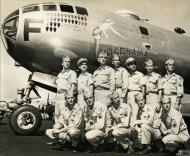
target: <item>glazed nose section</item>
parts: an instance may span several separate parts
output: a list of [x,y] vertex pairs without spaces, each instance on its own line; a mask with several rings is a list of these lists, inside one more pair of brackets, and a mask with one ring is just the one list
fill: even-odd
[[6,18],[1,26],[1,35],[3,42],[4,45],[7,51],[11,54],[15,51],[14,50],[16,39],[17,32],[19,19],[19,10],[17,10],[15,11],[8,16]]

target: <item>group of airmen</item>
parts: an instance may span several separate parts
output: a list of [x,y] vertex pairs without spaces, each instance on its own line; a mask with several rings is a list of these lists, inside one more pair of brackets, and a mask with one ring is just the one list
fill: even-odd
[[63,68],[56,78],[57,90],[55,101],[55,123],[52,129],[46,129],[46,135],[53,140],[52,144],[59,142],[65,143],[70,142],[73,149],[77,149],[80,143],[88,142],[91,146],[93,151],[97,151],[106,146],[112,146],[117,150],[121,150],[128,153],[137,152],[140,154],[147,154],[154,151],[165,152],[176,152],[180,149],[185,148],[184,144],[188,141],[189,135],[187,127],[180,112],[181,102],[184,93],[183,82],[183,78],[174,72],[175,63],[173,59],[170,59],[165,62],[166,73],[163,77],[154,71],[154,64],[151,59],[147,59],[144,64],[147,75],[144,75],[136,69],[136,59],[131,57],[126,60],[126,68],[120,66],[120,55],[114,54],[112,58],[113,68],[106,65],[108,55],[105,51],[101,51],[97,57],[100,66],[91,74],[87,72],[88,68],[88,60],[85,58],[80,58],[77,64],[80,71],[78,78],[76,72],[70,69],[70,58],[67,56],[62,58],[62,64]]

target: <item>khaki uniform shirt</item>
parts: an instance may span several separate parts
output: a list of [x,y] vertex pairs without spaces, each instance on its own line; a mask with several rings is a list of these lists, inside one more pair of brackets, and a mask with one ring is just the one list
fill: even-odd
[[122,88],[122,93],[121,97],[124,97],[126,94],[128,87],[129,75],[128,71],[124,68],[122,67],[117,68],[119,69],[114,69],[115,73],[115,85],[116,89],[118,88]]
[[141,117],[142,120],[145,120],[145,124],[146,123],[152,127],[155,128],[160,128],[161,123],[160,114],[156,112],[155,111],[151,106],[145,105],[146,106],[142,109],[144,110]]
[[140,120],[140,122],[146,124],[147,124],[152,127],[157,129],[160,128],[161,122],[160,116],[159,113],[157,113],[153,110],[151,106],[147,105],[145,105],[143,109],[138,111],[137,115],[138,117],[139,115],[140,119],[137,117],[137,120]]
[[111,119],[111,122],[112,126],[116,126],[117,124],[117,127],[128,128],[130,127],[131,115],[132,111],[131,113],[131,109],[130,105],[126,104],[123,103],[117,110],[112,106],[108,108]]
[[75,104],[74,108],[71,111],[67,106],[63,106],[65,107],[61,110],[61,114],[58,121],[60,125],[64,126],[62,127],[67,126],[71,128],[83,128],[84,122],[84,118],[83,111],[78,104]]
[[87,72],[83,74],[83,73],[80,74],[78,78],[78,94],[84,93],[85,91],[89,89],[89,86],[93,85],[93,81],[92,74],[91,74]]
[[183,78],[180,76],[174,73],[171,75],[167,75],[167,74],[162,78],[161,83],[161,89],[163,89],[163,94],[166,95],[177,95],[179,97],[183,96],[184,92],[183,82]]
[[107,66],[103,66],[105,67],[100,67],[96,70],[95,71],[93,75],[94,85],[95,89],[99,89],[98,88],[107,90],[114,91],[115,87],[115,76],[114,71],[111,67]]
[[56,79],[57,88],[58,92],[60,90],[64,90],[69,91],[71,89],[71,85],[73,84],[77,84],[77,76],[75,72],[76,71],[70,70],[65,70],[67,71],[63,71],[59,73]]
[[144,78],[144,82],[146,86],[146,91],[147,95],[149,93],[158,93],[158,88],[160,88],[160,85],[161,81],[160,83],[161,77],[161,75],[154,72],[152,73],[150,74],[152,75],[145,75]]
[[143,77],[143,74],[140,72],[136,71],[131,75],[129,75],[129,86],[128,87],[129,91],[141,91],[141,89],[142,91],[141,86],[145,85]]
[[97,101],[95,105],[94,103],[94,108],[92,110],[87,106],[86,105],[85,112],[85,116],[84,114],[85,122],[85,129],[86,131],[98,129],[96,130],[103,130],[103,131],[107,128],[111,126],[111,122],[108,114],[106,106],[98,102]]
[[189,135],[188,132],[187,126],[186,123],[185,123],[181,113],[173,108],[171,108],[170,112],[168,114],[162,113],[161,118],[162,121],[161,130],[163,133],[164,134],[173,134],[177,135],[181,133],[186,134],[184,135]]

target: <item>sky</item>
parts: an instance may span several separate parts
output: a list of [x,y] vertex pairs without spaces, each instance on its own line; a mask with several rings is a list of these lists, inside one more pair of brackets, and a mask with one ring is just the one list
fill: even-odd
[[[149,23],[172,31],[177,26],[182,28],[186,31],[186,35],[190,37],[190,22],[189,18],[190,14],[190,0],[72,0],[68,0],[64,1],[56,0],[56,2],[68,2],[84,6],[91,8],[95,8],[111,12],[114,12],[118,10],[130,10],[137,13],[141,18],[149,19]],[[0,100],[9,99],[15,97],[17,88],[25,88],[27,81],[30,72],[22,67],[14,67],[14,60],[8,55],[3,46],[2,41],[0,41]],[[12,12],[17,9],[23,6],[34,3],[45,2],[51,2],[54,0],[0,0],[0,23]],[[42,89],[38,89],[41,93],[41,95],[46,99],[48,92]],[[51,95],[52,97],[55,95]]]

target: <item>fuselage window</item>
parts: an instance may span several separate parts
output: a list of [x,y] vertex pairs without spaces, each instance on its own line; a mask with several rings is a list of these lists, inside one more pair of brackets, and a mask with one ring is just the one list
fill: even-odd
[[67,12],[74,13],[73,7],[69,5],[60,5],[60,8],[62,12]]
[[56,5],[43,5],[43,10],[46,11],[56,11],[57,10]]
[[141,34],[145,35],[149,35],[149,33],[147,29],[147,28],[139,26],[141,27],[139,27],[140,29]]
[[24,10],[21,12],[25,13],[29,12],[40,11],[40,7],[38,6],[30,6],[22,9]]
[[86,15],[88,16],[88,12],[87,12],[86,8],[84,8],[76,6],[76,8],[77,14]]

